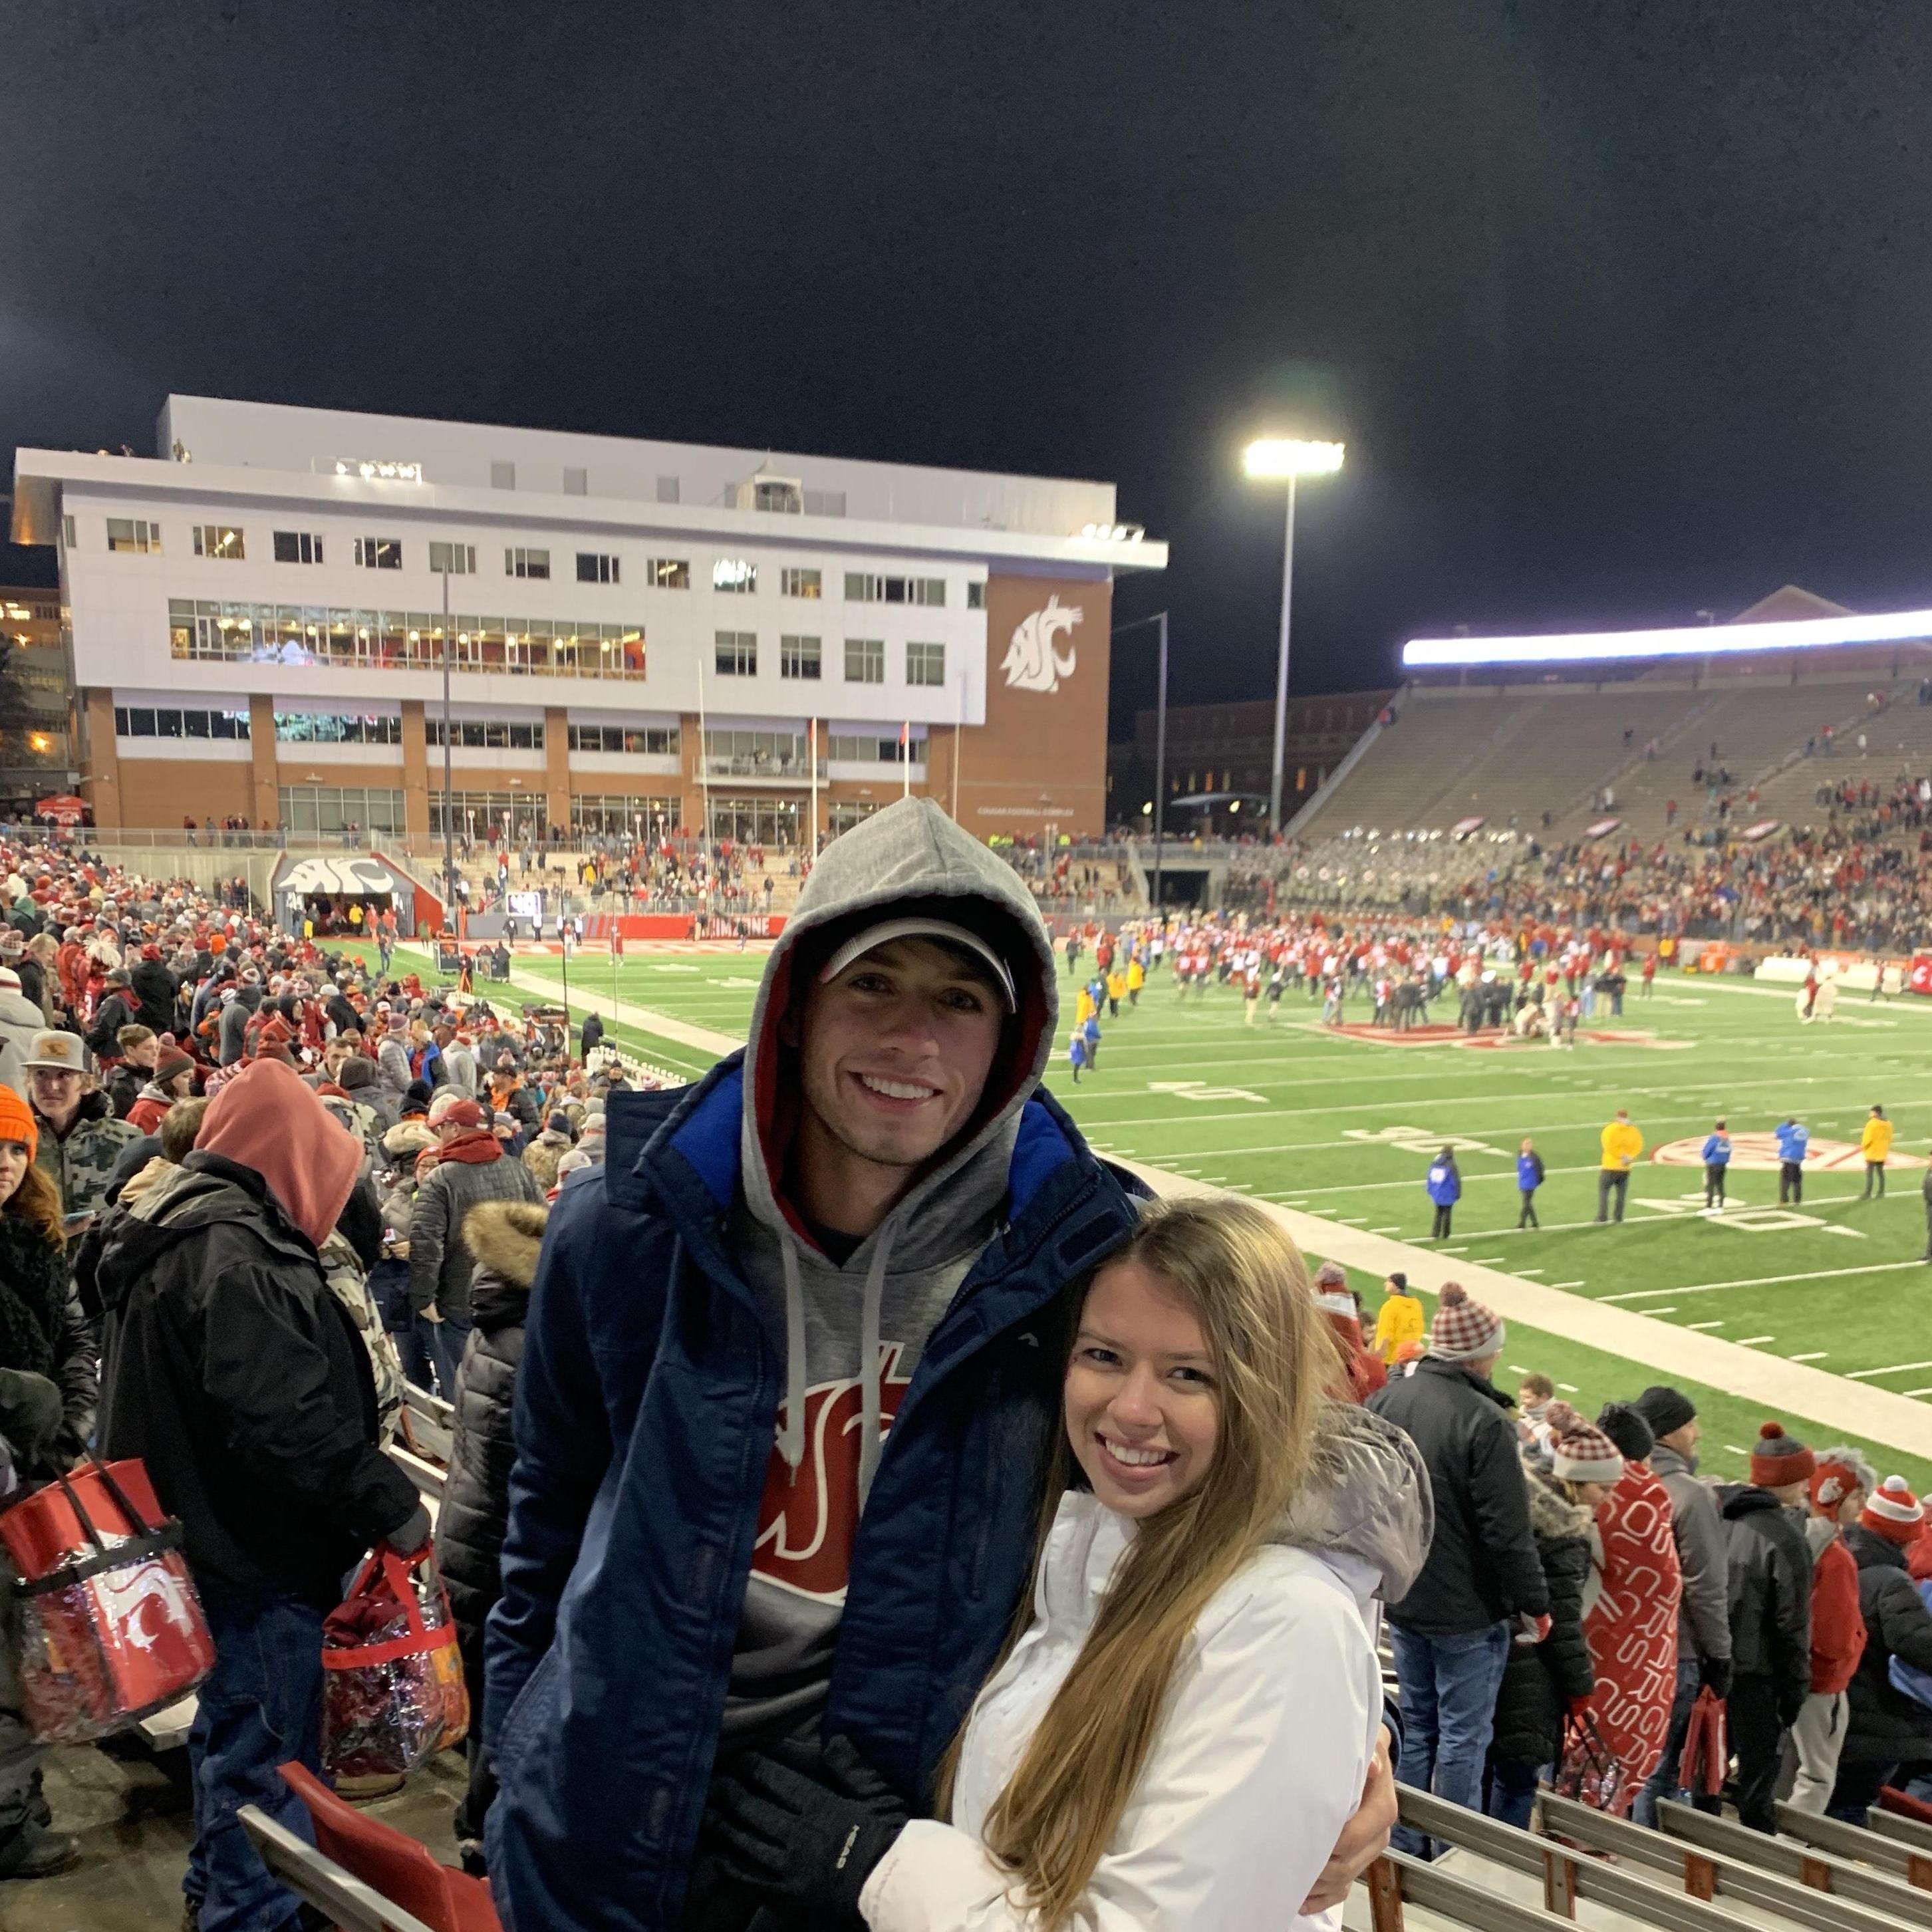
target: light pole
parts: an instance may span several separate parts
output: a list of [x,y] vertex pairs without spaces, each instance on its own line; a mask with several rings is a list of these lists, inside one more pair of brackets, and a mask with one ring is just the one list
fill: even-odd
[[1156,716],[1156,783],[1153,812],[1155,849],[1152,895],[1153,911],[1157,920],[1162,917],[1162,892],[1166,782],[1166,742],[1168,652],[1168,614],[1166,610],[1116,628],[1114,636],[1149,623],[1159,626]]
[[1288,439],[1261,439],[1249,444],[1244,454],[1244,472],[1251,479],[1287,481],[1285,540],[1270,795],[1270,836],[1280,836],[1287,697],[1288,686],[1291,612],[1297,487],[1300,477],[1335,473],[1342,468],[1345,452],[1343,444]]

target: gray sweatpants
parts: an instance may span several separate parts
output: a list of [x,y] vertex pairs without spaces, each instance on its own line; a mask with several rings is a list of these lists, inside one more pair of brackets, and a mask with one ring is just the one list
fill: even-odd
[[1836,1782],[1838,1761],[1847,1734],[1849,1701],[1846,1694],[1814,1693],[1808,1696],[1790,1735],[1797,1756],[1798,1771],[1790,1802],[1796,1808],[1816,1815],[1823,1815]]

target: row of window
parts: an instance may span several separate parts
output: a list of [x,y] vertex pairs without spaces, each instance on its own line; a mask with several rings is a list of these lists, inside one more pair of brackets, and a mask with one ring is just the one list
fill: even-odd
[[247,740],[251,736],[248,710],[116,706],[114,716],[117,737]]
[[[946,580],[850,572],[844,574],[846,601],[944,608]],[[109,518],[106,525],[110,551],[158,555],[163,549],[160,524],[142,520]],[[224,560],[245,560],[245,532],[237,526],[196,524],[192,532],[196,556]],[[319,566],[325,562],[325,538],[319,532],[277,530],[272,533],[273,555],[278,562]],[[402,538],[362,535],[352,539],[352,561],[358,568],[400,570],[404,562]],[[513,546],[505,548],[505,576],[526,580],[549,580],[553,575],[551,550],[544,547]],[[719,558],[712,565],[712,589],[726,594],[756,594],[760,567],[749,559]],[[428,544],[429,568],[436,574],[476,574],[475,545],[434,540]],[[578,582],[614,586],[621,583],[622,558],[614,553],[576,552],[575,575]],[[645,584],[652,589],[683,590],[691,587],[689,560],[650,556],[645,560]],[[813,601],[824,597],[823,571],[818,567],[784,566],[778,572],[781,596]],[[965,586],[967,608],[983,609],[985,584],[975,581]]]
[[[779,674],[785,680],[817,681],[823,678],[824,642],[819,637],[785,634],[779,638]],[[759,638],[754,632],[719,631],[715,634],[715,668],[718,676],[751,676],[758,674]],[[848,638],[844,641],[844,678],[848,683],[882,685],[885,680],[885,646],[884,640]],[[910,688],[943,688],[946,682],[946,646],[940,643],[913,642],[904,646],[904,681]]]
[[610,754],[680,756],[680,733],[678,727],[628,727],[613,725],[572,724],[568,727],[570,750]]
[[[451,719],[448,734],[451,745],[457,747],[538,750],[544,748],[544,726],[540,722]],[[425,718],[425,736],[428,745],[439,748],[444,744],[444,723],[440,717]]]

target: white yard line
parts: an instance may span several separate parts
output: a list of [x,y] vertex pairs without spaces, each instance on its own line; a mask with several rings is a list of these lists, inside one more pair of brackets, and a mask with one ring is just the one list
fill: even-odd
[[1721,1281],[1678,1287],[1628,1292],[1600,1298],[1611,1304],[1638,1302],[1670,1294],[1717,1292],[1742,1287],[1774,1285],[1820,1280],[1833,1280],[1917,1268],[1923,1264],[1918,1260],[1894,1263]]
[[1800,1363],[1819,1360],[1828,1358],[1828,1352],[1810,1352],[1792,1355],[1789,1359]]
[[1886,1366],[1846,1372],[1847,1380],[1861,1380],[1932,1368],[1932,1360],[1924,1360]]
[[1725,1324],[1722,1319],[1715,1319],[1685,1325],[1690,1330],[1708,1330],[1721,1328]]

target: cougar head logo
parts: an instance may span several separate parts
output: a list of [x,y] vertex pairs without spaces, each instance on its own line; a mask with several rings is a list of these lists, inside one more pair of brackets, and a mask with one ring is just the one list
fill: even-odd
[[1079,608],[1060,608],[1055,594],[1044,608],[1027,616],[1015,629],[1002,664],[1007,686],[1048,694],[1056,691],[1061,680],[1071,677],[1076,668],[1076,654],[1070,642],[1063,654],[1056,646],[1056,638],[1082,621],[1084,613]]

